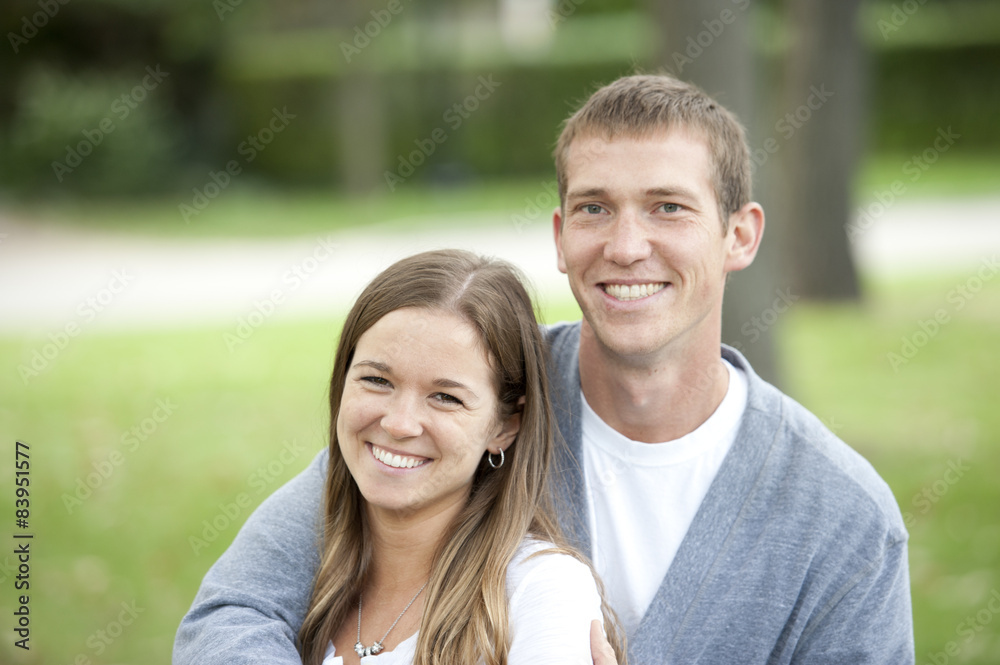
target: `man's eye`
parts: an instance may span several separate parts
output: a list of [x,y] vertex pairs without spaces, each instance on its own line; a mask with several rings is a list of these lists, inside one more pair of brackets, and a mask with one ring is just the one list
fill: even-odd
[[582,207],[583,211],[589,214],[600,214],[603,210],[602,206],[595,204],[587,204]]
[[662,210],[667,213],[673,213],[678,212],[682,209],[678,204],[670,203],[666,203],[661,206]]

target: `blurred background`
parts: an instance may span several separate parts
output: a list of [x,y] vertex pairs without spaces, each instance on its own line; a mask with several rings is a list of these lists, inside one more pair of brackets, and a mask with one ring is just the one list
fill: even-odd
[[[17,649],[11,621],[3,625],[3,663],[169,663],[174,633],[204,574],[254,508],[326,446],[326,384],[342,316],[367,279],[396,259],[422,249],[454,245],[503,256],[523,267],[535,287],[542,319],[552,322],[580,316],[551,248],[551,211],[558,203],[551,153],[561,121],[600,85],[629,73],[665,71],[700,85],[745,121],[752,151],[756,195],[767,211],[767,234],[756,264],[729,281],[723,334],[761,373],[809,408],[872,463],[892,487],[908,524],[918,663],[1000,663],[1000,490],[991,475],[1000,465],[996,343],[1000,328],[1000,3],[990,0],[727,0],[643,2],[632,0],[381,0],[353,3],[247,0],[10,0],[0,8],[0,289],[0,469],[8,534],[31,534],[30,650]],[[15,440],[30,453],[30,506],[25,528],[15,523]],[[0,586],[5,616],[16,608],[17,557],[0,553]]]

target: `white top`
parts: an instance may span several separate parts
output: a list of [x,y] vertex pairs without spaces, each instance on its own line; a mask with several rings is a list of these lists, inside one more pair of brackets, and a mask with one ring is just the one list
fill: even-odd
[[727,393],[715,412],[696,430],[674,441],[652,444],[630,440],[605,423],[583,399],[582,422],[585,480],[588,490],[593,564],[605,585],[609,603],[616,612],[628,635],[635,631],[663,580],[690,525],[736,436],[747,401],[748,382],[744,374],[723,359],[730,377]]
[[[590,645],[590,624],[593,619],[601,620],[600,598],[590,569],[577,559],[562,553],[546,553],[530,558],[531,554],[551,547],[550,542],[528,539],[522,543],[508,569],[506,579],[511,637],[508,661],[511,665],[592,665]],[[419,633],[415,633],[392,650],[360,659],[363,665],[412,665]],[[335,655],[335,647],[330,644],[322,665],[342,665],[342,658]]]

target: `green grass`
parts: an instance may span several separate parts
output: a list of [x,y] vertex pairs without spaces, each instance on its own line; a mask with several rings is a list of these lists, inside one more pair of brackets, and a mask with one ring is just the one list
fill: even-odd
[[[81,335],[25,386],[17,370],[45,340],[0,339],[0,430],[5,438],[0,474],[12,478],[15,437],[31,445],[31,584],[32,650],[14,650],[8,626],[0,651],[4,663],[71,663],[81,653],[93,663],[169,663],[174,632],[208,567],[222,553],[252,508],[299,470],[326,444],[326,387],[339,320],[266,325],[231,354],[226,348],[222,328],[172,332]],[[960,623],[986,606],[991,590],[1000,588],[1000,486],[993,477],[1000,466],[1000,412],[995,407],[1000,360],[994,345],[1000,334],[1000,280],[989,283],[896,373],[885,359],[939,307],[947,306],[946,293],[967,276],[959,275],[916,282],[871,284],[869,303],[854,308],[798,304],[783,318],[779,337],[787,391],[835,428],[876,466],[911,519],[911,561],[918,662],[923,663],[954,639],[962,653],[954,662],[987,664],[1000,661],[1000,617],[966,642],[957,633]],[[196,554],[190,540],[242,493],[251,501],[214,540]],[[118,451],[120,459],[106,479],[93,476],[92,495],[68,509],[63,498]],[[175,411],[141,442],[121,437],[153,414],[158,400],[167,401]],[[124,601],[143,610],[99,655],[100,631],[115,628]],[[969,467],[926,508],[913,497],[938,486],[954,459]],[[545,312],[549,321],[575,317],[576,305],[568,303]],[[295,442],[303,450],[286,465],[279,461],[284,442]],[[10,574],[0,571],[7,599],[12,593]],[[0,504],[11,515],[11,491],[5,491]]]
[[[171,237],[279,237],[299,234],[306,235],[378,225],[386,230],[418,224],[423,228],[454,224],[455,216],[468,215],[465,224],[472,225],[522,214],[531,222],[546,222],[557,202],[553,187],[554,174],[541,174],[533,178],[433,188],[407,182],[392,193],[383,191],[367,196],[355,197],[329,192],[286,192],[256,188],[236,183],[213,200],[200,213],[185,220],[178,208],[181,203],[191,206],[192,194],[169,199],[119,200],[67,200],[17,205],[7,212],[20,221],[51,223],[87,229]],[[875,192],[889,190],[895,180],[903,180],[907,197],[1000,195],[1000,155],[954,153],[942,153],[937,162],[914,180],[914,172],[905,166],[914,155],[873,155],[866,160],[856,177],[855,196],[861,201],[869,200]]]
[[532,200],[543,204],[545,220],[558,201],[551,188],[554,176],[447,187],[434,187],[401,185],[394,194],[384,191],[368,196],[353,197],[329,192],[287,192],[234,186],[207,204],[202,211],[185,219],[178,206],[191,206],[192,194],[172,199],[108,200],[68,200],[22,205],[11,210],[11,217],[25,221],[38,221],[88,229],[172,237],[277,237],[379,226],[388,229],[418,224],[423,228],[436,227],[435,216],[449,217],[448,224],[458,215],[468,215],[467,224],[481,223],[482,215],[524,215]]
[[864,162],[855,179],[855,197],[861,200],[868,200],[874,193],[888,191],[895,181],[901,181],[905,188],[905,197],[942,196],[1000,196],[1000,156],[982,153],[971,153],[945,152],[938,155],[933,163],[924,162],[921,152],[909,154],[885,154],[869,156]]

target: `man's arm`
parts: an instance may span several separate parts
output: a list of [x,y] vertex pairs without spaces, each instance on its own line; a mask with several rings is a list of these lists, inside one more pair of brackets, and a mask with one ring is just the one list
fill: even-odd
[[845,663],[880,665],[912,665],[915,661],[911,599],[907,558],[907,541],[901,540],[890,545],[881,559],[849,581],[834,597],[828,607],[816,614],[799,640],[791,662],[797,665],[833,665]]
[[260,663],[300,665],[301,659],[296,647],[296,638],[307,608],[314,576],[318,566],[322,532],[322,504],[328,456],[324,449],[306,469],[267,499],[250,516],[229,548],[207,573],[189,611],[183,619],[176,635],[173,654],[173,665],[195,665]]

